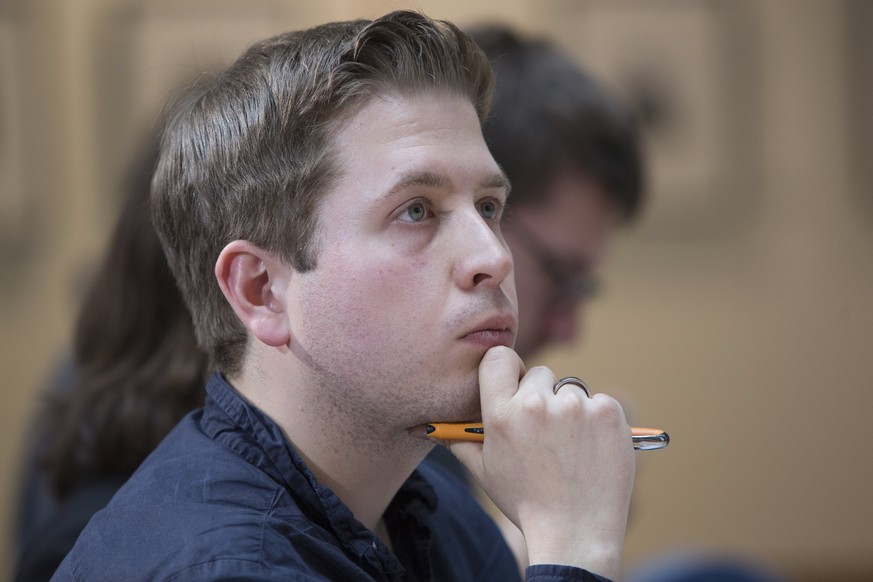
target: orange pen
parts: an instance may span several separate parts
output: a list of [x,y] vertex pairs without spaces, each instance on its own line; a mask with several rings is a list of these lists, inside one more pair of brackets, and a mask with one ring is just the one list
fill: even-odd
[[[484,442],[484,432],[483,423],[433,423],[426,425],[427,436],[443,440]],[[670,442],[669,435],[663,430],[650,428],[632,427],[632,438],[634,450],[655,450],[665,448]]]

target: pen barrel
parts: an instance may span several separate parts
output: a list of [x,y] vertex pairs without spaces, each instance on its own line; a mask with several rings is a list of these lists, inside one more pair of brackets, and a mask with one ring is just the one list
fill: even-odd
[[442,440],[484,442],[484,430],[481,423],[435,423],[430,425],[434,430],[428,429],[428,436]]
[[[427,427],[429,437],[449,441],[484,442],[484,429],[482,423],[431,423]],[[670,441],[669,435],[663,430],[650,428],[632,427],[632,440],[634,449],[644,451],[661,449],[667,446]]]

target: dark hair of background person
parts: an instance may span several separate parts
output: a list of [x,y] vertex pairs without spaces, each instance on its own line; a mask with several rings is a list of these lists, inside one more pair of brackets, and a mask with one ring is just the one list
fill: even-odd
[[49,580],[93,514],[104,507],[116,491],[184,415],[203,404],[205,393],[203,386],[209,371],[207,358],[197,346],[190,315],[174,282],[149,214],[150,182],[157,158],[158,142],[156,136],[139,155],[123,186],[122,205],[104,255],[89,285],[78,313],[72,343],[72,357],[64,360],[61,372],[46,389],[46,403],[35,428],[22,481],[19,551],[15,581]]
[[45,467],[55,494],[61,501],[77,487],[99,476],[129,476],[185,414],[203,404],[203,386],[207,373],[207,358],[197,347],[190,316],[176,286],[150,219],[149,200],[151,178],[157,157],[157,143],[153,143],[132,174],[122,208],[104,258],[86,296],[77,319],[73,342],[74,385],[69,392],[50,395],[47,411]]
[[488,56],[495,71],[496,81],[495,97],[490,114],[483,128],[486,144],[512,184],[511,206],[545,204],[543,193],[549,190],[548,179],[555,177],[564,169],[581,170],[601,186],[622,219],[628,222],[639,214],[643,200],[645,179],[638,124],[633,113],[599,86],[569,58],[544,39],[526,38],[505,26],[489,24],[469,28],[465,30]]

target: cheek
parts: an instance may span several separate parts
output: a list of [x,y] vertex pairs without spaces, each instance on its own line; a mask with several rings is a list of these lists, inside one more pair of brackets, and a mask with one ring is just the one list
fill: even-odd
[[435,299],[436,287],[432,278],[428,278],[429,267],[427,260],[418,260],[402,263],[370,260],[357,262],[350,262],[333,271],[333,275],[320,283],[321,309],[331,312],[335,318],[342,318],[347,324],[347,331],[359,337],[386,332],[397,333],[410,327],[409,322],[418,320],[422,324],[426,319],[426,306],[436,310]]

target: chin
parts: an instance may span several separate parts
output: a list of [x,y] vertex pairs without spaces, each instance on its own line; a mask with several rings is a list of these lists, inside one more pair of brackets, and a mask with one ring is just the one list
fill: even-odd
[[474,420],[481,418],[481,406],[478,382],[478,371],[474,374],[468,374],[462,378],[457,376],[451,381],[444,377],[442,382],[434,382],[422,389],[415,400],[415,409],[414,417],[421,419],[422,423],[433,422],[458,422]]
[[447,400],[432,404],[424,414],[425,417],[422,423],[435,422],[458,422],[477,421],[481,420],[481,406],[477,395],[475,402],[456,402],[452,403]]
[[475,401],[465,403],[462,405],[456,406],[445,415],[443,422],[456,422],[477,421],[481,420],[481,405],[477,394]]

